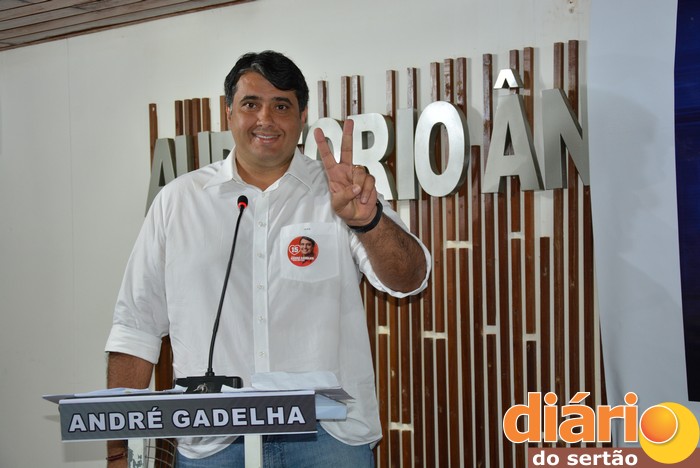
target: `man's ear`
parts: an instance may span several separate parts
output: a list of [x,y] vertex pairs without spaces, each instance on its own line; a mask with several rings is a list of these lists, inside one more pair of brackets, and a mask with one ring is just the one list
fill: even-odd
[[308,106],[302,111],[301,116],[301,120],[303,125],[305,125],[307,124],[308,114]]

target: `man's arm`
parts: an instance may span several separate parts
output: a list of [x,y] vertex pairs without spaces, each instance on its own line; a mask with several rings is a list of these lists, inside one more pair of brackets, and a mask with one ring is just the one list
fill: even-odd
[[[332,206],[337,215],[343,219],[349,227],[359,227],[371,225],[378,214],[377,197],[375,178],[362,166],[353,166],[353,121],[349,118],[344,124],[342,137],[340,162],[336,161],[321,129],[316,129],[314,135],[328,179]],[[409,292],[418,288],[426,275],[426,258],[421,247],[416,240],[387,216],[382,214],[377,225],[365,232],[355,230],[359,240],[366,249],[370,263],[380,281],[394,291]]]
[[[149,386],[153,370],[153,364],[140,358],[126,354],[110,352],[108,357],[107,384],[107,388],[116,388],[121,387],[142,389]],[[127,441],[123,440],[110,440],[107,444],[107,464],[109,468],[127,468]],[[108,461],[113,457],[115,461]]]
[[419,288],[426,274],[426,257],[418,242],[386,215],[382,215],[380,220],[376,227],[365,233],[355,233],[365,248],[370,262],[375,273],[382,283],[394,291],[409,292]]

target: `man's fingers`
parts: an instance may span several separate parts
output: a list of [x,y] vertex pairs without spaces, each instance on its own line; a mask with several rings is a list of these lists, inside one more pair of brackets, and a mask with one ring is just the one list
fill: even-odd
[[341,151],[340,162],[352,165],[353,159],[353,137],[354,121],[351,119],[346,119],[343,126],[343,130],[341,144]]
[[330,149],[328,142],[322,129],[317,127],[314,131],[314,138],[316,142],[318,150],[320,154],[322,163],[327,170],[331,168],[337,164],[333,155]]
[[353,184],[359,187],[359,191],[356,190],[357,194],[357,197],[362,204],[367,204],[375,187],[375,178],[369,174],[368,170],[365,166],[355,165],[353,168]]

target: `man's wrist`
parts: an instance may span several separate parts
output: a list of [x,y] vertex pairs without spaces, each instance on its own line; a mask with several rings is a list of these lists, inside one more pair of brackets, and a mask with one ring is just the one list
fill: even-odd
[[364,233],[368,232],[376,227],[381,219],[383,211],[383,207],[380,201],[377,199],[376,206],[376,212],[372,220],[367,224],[360,226],[347,225],[350,229],[357,233]]
[[107,456],[106,458],[107,462],[111,462],[120,460],[128,458],[128,445],[127,441],[123,440],[109,440],[107,446]]
[[116,461],[127,458],[127,451],[128,450],[124,449],[120,452],[118,452],[114,454],[108,455],[106,458],[107,461],[110,462]]

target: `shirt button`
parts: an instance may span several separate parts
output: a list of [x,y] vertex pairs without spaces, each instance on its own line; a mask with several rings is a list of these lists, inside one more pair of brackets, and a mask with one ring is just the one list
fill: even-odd
[[263,257],[264,259],[264,255],[263,253],[259,253],[258,252],[257,257],[262,259]]
[[262,290],[264,289],[264,285],[260,284],[259,284],[256,286],[258,290]]
[[259,353],[259,357],[264,358],[266,355],[267,354],[263,351],[262,351],[260,352]]
[[260,315],[258,316],[258,320],[260,323],[264,323],[265,321],[265,320],[264,316]]
[[262,228],[263,226],[264,228],[266,224],[265,223],[265,222],[260,221],[259,223],[258,221],[258,226]]

